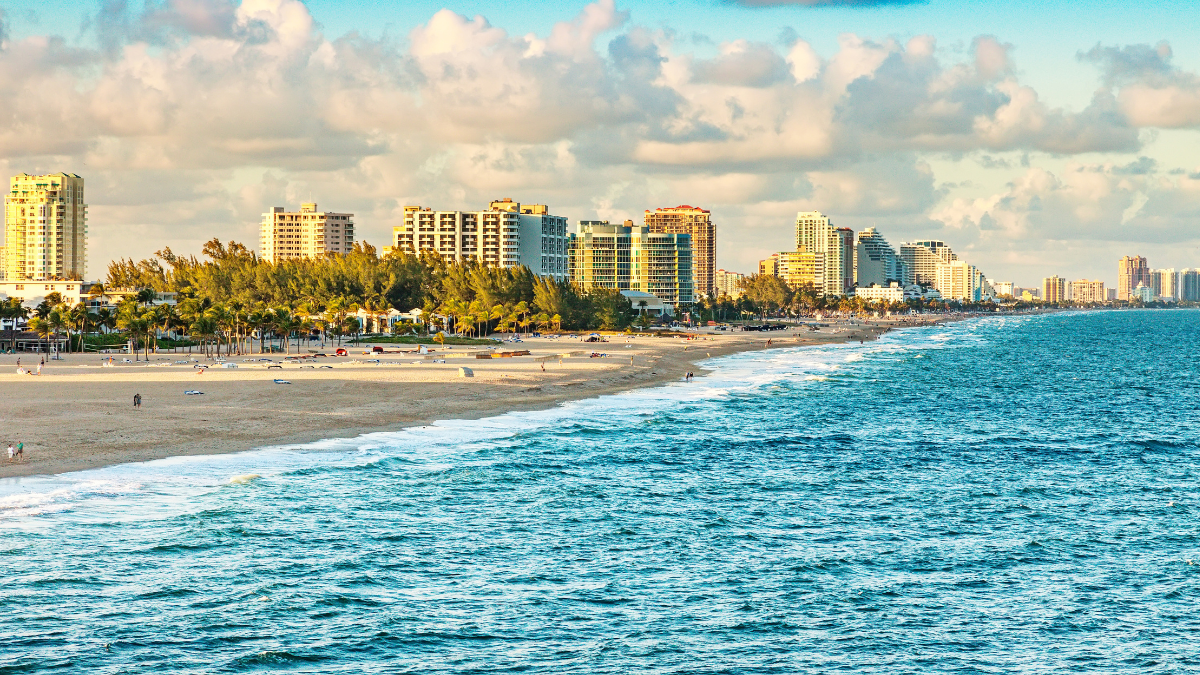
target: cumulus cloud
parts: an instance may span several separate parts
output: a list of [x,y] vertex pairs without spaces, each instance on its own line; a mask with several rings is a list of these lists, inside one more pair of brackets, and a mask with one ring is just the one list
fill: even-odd
[[1095,64],[1101,69],[1106,89],[1116,91],[1115,98],[1121,111],[1133,125],[1141,127],[1182,128],[1200,126],[1200,78],[1171,64],[1172,50],[1168,43],[1162,42],[1152,47],[1144,44],[1121,47],[1108,47],[1097,45],[1088,51],[1079,55],[1081,59]]
[[[300,0],[164,0],[136,13],[117,3],[94,23],[101,47],[92,50],[55,36],[9,37],[0,22],[0,163],[7,171],[74,171],[89,178],[94,261],[227,232],[253,240],[259,213],[276,203],[315,199],[359,214],[360,231],[375,241],[384,240],[406,202],[461,209],[501,196],[544,201],[571,218],[635,216],[648,206],[704,200],[723,206],[731,242],[773,221],[786,240],[793,211],[816,207],[857,223],[880,217],[915,226],[937,213],[936,226],[1000,233],[1038,227],[1037,204],[1066,203],[1091,180],[1138,182],[1146,198],[1131,222],[1158,212],[1168,202],[1158,180],[1187,185],[1187,174],[1163,174],[1150,158],[1057,177],[1031,168],[995,201],[946,201],[925,158],[932,153],[1059,154],[1139,150],[1139,126],[1188,125],[1196,77],[1171,65],[1169,47],[1095,48],[1083,57],[1101,66],[1103,86],[1086,108],[1075,111],[1050,106],[1020,78],[1013,46],[989,35],[975,39],[965,59],[945,55],[931,35],[903,42],[846,34],[826,56],[792,34],[784,45],[744,38],[715,45],[715,53],[701,57],[669,31],[639,27],[611,0],[598,0],[554,25],[545,35],[512,33],[484,18],[441,9],[400,39],[326,35]],[[1099,200],[1121,214],[1135,202],[1117,182]],[[1151,110],[1138,101],[1137,92],[1164,102]]]
[[991,241],[1061,241],[1082,240],[1153,244],[1196,241],[1195,221],[1200,214],[1200,177],[1158,171],[1154,159],[1142,157],[1127,164],[1096,164],[1072,163],[1058,173],[1035,167],[1027,170],[1010,182],[1004,191],[983,197],[954,199],[933,212],[931,216],[953,230]]

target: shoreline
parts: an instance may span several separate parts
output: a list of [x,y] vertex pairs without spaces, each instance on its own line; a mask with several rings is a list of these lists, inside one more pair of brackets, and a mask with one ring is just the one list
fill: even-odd
[[[533,354],[513,358],[477,359],[474,354],[492,350],[458,346],[424,357],[412,352],[364,355],[357,346],[348,357],[313,359],[308,367],[288,363],[278,370],[257,359],[283,360],[280,354],[229,357],[236,369],[212,367],[201,373],[185,354],[155,355],[157,362],[102,367],[97,355],[68,355],[66,364],[50,361],[40,377],[15,375],[17,355],[28,365],[38,354],[0,355],[0,391],[17,414],[0,431],[0,445],[25,441],[25,460],[19,464],[0,457],[0,480],[59,474],[172,457],[223,454],[401,430],[449,419],[474,420],[512,412],[550,409],[564,403],[679,381],[686,372],[703,375],[699,361],[736,353],[873,340],[891,329],[926,327],[960,320],[974,315],[938,315],[831,324],[815,331],[800,327],[767,333],[699,334],[698,339],[610,336],[602,343],[584,343],[578,339],[530,338],[501,350],[529,350]],[[132,409],[133,393],[143,394],[143,409]],[[474,370],[474,377],[459,377],[461,365]],[[184,396],[186,389],[204,390],[204,395]],[[274,379],[286,379],[290,385],[275,385]],[[604,358],[591,358],[591,352],[606,354]],[[383,345],[389,350],[409,345]]]

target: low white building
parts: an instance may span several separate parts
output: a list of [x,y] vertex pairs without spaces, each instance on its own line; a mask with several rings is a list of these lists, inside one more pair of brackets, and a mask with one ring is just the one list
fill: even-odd
[[862,299],[867,302],[903,302],[907,300],[921,298],[922,294],[921,288],[915,285],[903,286],[893,281],[887,287],[876,284],[866,287],[854,289],[854,296]]
[[632,309],[640,314],[644,313],[653,316],[672,315],[671,306],[669,305],[653,294],[644,291],[622,290],[621,294],[630,301]]

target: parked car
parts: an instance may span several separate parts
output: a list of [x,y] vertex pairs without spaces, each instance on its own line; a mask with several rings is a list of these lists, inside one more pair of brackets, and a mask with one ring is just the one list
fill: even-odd
[[347,356],[348,354],[347,350],[344,348],[339,348],[335,351],[336,356]]

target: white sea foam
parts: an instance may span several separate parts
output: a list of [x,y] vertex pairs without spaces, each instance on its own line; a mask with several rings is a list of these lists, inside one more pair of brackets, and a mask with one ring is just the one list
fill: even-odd
[[713,372],[688,383],[680,382],[565,403],[549,410],[512,412],[493,417],[471,420],[442,420],[429,425],[296,445],[267,447],[235,454],[173,457],[148,462],[125,464],[66,474],[0,480],[0,528],[37,526],[54,520],[32,516],[83,517],[92,512],[98,517],[133,520],[189,511],[190,497],[226,486],[323,466],[358,466],[396,458],[409,459],[427,468],[435,466],[453,467],[458,456],[501,440],[577,423],[600,426],[638,422],[666,410],[746,394],[772,386],[821,386],[831,372],[861,367],[872,356],[945,348],[962,331],[957,324],[942,329],[898,329],[866,345],[852,343],[744,353],[710,359],[703,364]]

